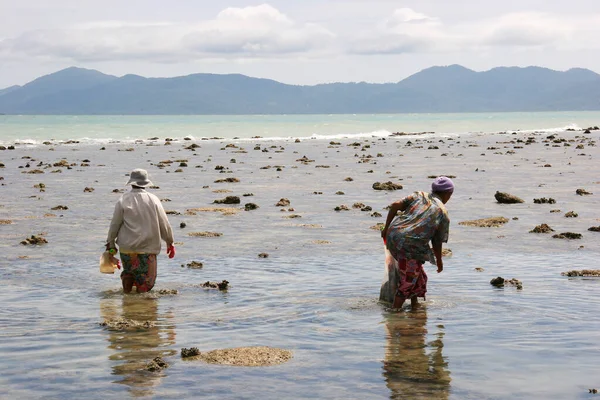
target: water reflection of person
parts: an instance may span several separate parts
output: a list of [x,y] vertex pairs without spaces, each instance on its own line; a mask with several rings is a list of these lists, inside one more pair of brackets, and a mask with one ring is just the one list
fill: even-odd
[[383,363],[383,373],[387,386],[391,390],[390,399],[448,399],[451,379],[447,361],[442,354],[443,342],[443,324],[436,327],[440,330],[436,334],[436,339],[427,344],[427,313],[425,307],[411,312],[389,314],[385,315],[386,340],[385,357]]
[[[166,348],[175,343],[175,327],[168,321],[174,317],[168,313],[164,315],[158,315],[158,299],[135,295],[124,295],[121,300],[107,299],[101,301],[101,315],[106,321],[120,318],[141,322],[149,321],[153,326],[149,328],[117,330],[108,330],[109,349],[115,352],[109,356],[109,360],[117,362],[113,367],[113,375],[122,376],[122,378],[113,382],[128,385],[131,396],[136,397],[151,396],[155,393],[153,388],[159,384],[164,373],[150,372],[145,369],[146,365],[156,357],[161,357],[173,355],[177,352]],[[121,310],[117,302],[122,302]]]

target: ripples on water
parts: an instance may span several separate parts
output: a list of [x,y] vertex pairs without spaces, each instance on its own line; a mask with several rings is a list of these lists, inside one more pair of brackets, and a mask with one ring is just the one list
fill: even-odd
[[[362,201],[381,211],[395,196],[371,191],[370,184],[378,177],[357,169],[353,149],[342,148],[342,155],[329,154],[326,163],[341,165],[328,171],[328,180],[317,179],[312,166],[279,174],[256,173],[256,165],[281,163],[279,159],[256,161],[249,152],[247,164],[237,164],[235,176],[242,179],[234,194],[253,191],[261,210],[232,216],[213,214],[170,217],[180,244],[175,260],[160,256],[157,288],[178,289],[179,295],[122,295],[118,277],[97,274],[97,263],[116,196],[110,191],[123,185],[129,166],[116,151],[102,156],[109,167],[36,176],[14,174],[23,181],[4,187],[2,218],[14,218],[15,224],[0,227],[4,257],[0,271],[2,312],[0,316],[0,398],[14,398],[104,398],[141,397],[164,398],[279,398],[509,399],[586,398],[588,387],[598,386],[600,350],[597,345],[600,323],[595,316],[600,305],[596,294],[600,280],[562,277],[559,272],[571,269],[597,268],[598,250],[595,237],[588,234],[577,244],[524,233],[543,221],[565,230],[593,224],[598,196],[570,201],[571,186],[590,186],[580,175],[552,176],[552,191],[564,207],[578,207],[580,221],[569,221],[531,204],[506,208],[481,199],[520,176],[487,160],[485,182],[463,160],[430,168],[458,173],[461,190],[449,205],[453,222],[449,246],[454,252],[441,275],[429,266],[429,297],[420,311],[391,313],[376,303],[383,272],[383,250],[377,232],[368,228],[380,220],[359,212],[334,213],[333,206]],[[161,188],[157,195],[173,199],[164,208],[182,211],[207,204],[220,196],[200,187],[222,176],[208,168],[232,157],[205,143],[200,163],[208,165],[195,179],[191,168],[177,180],[152,169]],[[178,354],[182,347],[197,347],[201,350],[266,345],[293,350],[295,358],[283,365],[265,368],[241,368],[182,361]],[[493,215],[519,217],[503,228],[489,231],[458,227],[458,220]],[[137,331],[112,331],[98,325],[103,319],[121,317],[155,322],[155,327]],[[46,231],[50,244],[33,250],[16,244],[25,236]],[[524,290],[492,288],[488,281],[497,275],[523,280]],[[162,149],[142,148],[132,155],[142,166],[165,155]],[[272,205],[281,197],[289,197],[301,220],[291,220]],[[172,365],[158,374],[140,370],[149,360],[159,355]],[[228,293],[201,288],[200,283],[225,279],[231,282]],[[220,230],[225,236],[214,239],[188,238],[186,231]],[[308,143],[297,155],[319,156],[325,146]],[[425,176],[405,177],[406,187],[416,189],[428,184]],[[41,218],[52,206],[67,203],[71,210],[55,212],[55,217]],[[542,192],[524,183],[519,189],[527,199]],[[198,271],[180,267],[191,260],[201,260],[205,267]],[[543,182],[542,168],[531,169],[530,182]],[[37,193],[30,187],[41,180],[47,184],[47,193]],[[58,149],[54,157],[75,157],[76,152]],[[82,194],[84,186],[96,186],[95,195]],[[384,157],[380,170],[395,168]],[[83,149],[84,157],[97,157],[97,152]],[[271,255],[266,260],[255,257],[264,250]],[[40,150],[32,156],[47,159],[47,152]],[[580,173],[591,164],[574,164]],[[180,220],[188,223],[187,230],[178,230]],[[343,182],[345,176],[354,176],[354,183]],[[314,240],[328,240],[331,244],[315,244]],[[5,163],[14,169],[18,159]],[[346,196],[332,195],[342,188]],[[7,183],[17,181],[5,173]],[[321,225],[309,229],[298,224]],[[323,190],[321,198],[312,192]]]

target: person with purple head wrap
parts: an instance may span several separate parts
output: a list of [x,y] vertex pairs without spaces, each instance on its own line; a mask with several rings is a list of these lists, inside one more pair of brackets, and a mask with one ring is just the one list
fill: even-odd
[[418,191],[395,202],[390,205],[386,222],[381,234],[386,246],[386,267],[388,276],[380,292],[380,302],[388,303],[394,308],[400,308],[407,299],[411,299],[411,306],[415,309],[418,305],[418,297],[424,297],[427,290],[427,276],[422,265],[427,261],[436,265],[438,274],[443,271],[442,248],[442,243],[447,242],[449,233],[449,217],[445,205],[451,197],[454,191],[454,183],[449,177],[441,176],[433,180],[431,193]]

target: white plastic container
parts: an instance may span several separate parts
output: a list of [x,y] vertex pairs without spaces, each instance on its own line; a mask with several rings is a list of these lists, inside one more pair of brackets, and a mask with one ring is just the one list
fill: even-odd
[[104,251],[100,258],[99,268],[101,273],[110,274],[114,274],[115,270],[120,269],[120,265],[119,260],[114,257],[109,251]]

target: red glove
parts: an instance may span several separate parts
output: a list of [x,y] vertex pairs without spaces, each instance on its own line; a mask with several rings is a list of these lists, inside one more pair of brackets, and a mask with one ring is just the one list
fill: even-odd
[[175,256],[175,247],[172,245],[171,245],[167,247],[167,254],[169,258],[174,258]]

